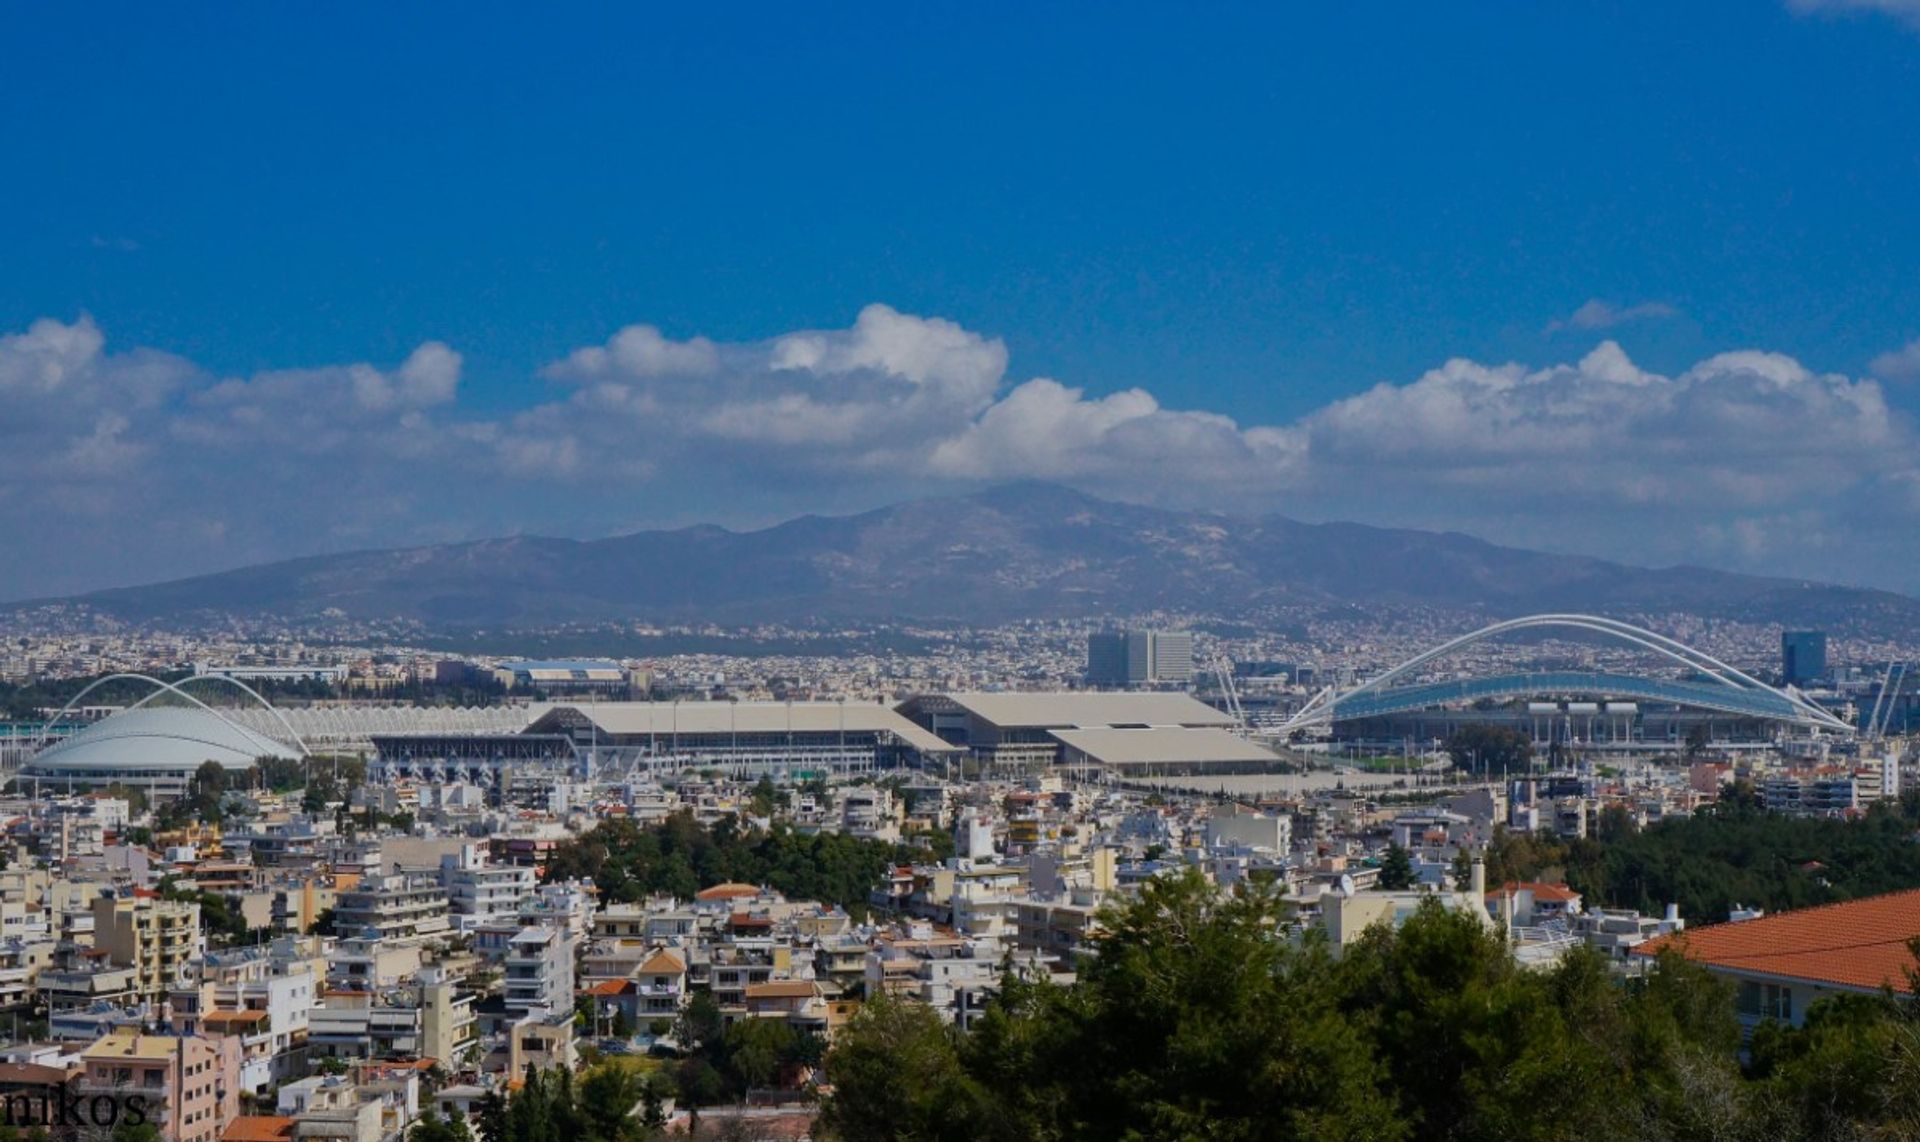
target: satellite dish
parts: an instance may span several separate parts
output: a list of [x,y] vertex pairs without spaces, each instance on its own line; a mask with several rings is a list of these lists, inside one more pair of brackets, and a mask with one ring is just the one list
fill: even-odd
[[1355,895],[1357,890],[1352,875],[1343,873],[1338,881],[1338,890],[1342,896],[1351,897]]

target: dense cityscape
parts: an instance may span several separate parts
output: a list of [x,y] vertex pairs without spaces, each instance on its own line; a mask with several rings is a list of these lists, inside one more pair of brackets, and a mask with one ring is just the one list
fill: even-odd
[[[1395,679],[1394,666],[1470,632],[1440,614],[1299,624],[1277,637],[1229,620],[1035,623],[994,630],[834,631],[836,637],[924,639],[920,651],[547,660],[208,633],[10,631],[0,995],[13,1030],[0,1077],[11,1098],[56,1088],[111,1117],[183,1142],[535,1136],[517,1114],[534,1100],[605,1138],[711,1130],[738,1137],[1079,1135],[1119,1129],[1121,1096],[1071,1064],[993,1057],[1087,1003],[1113,1003],[1120,1036],[1143,987],[1182,989],[1181,1027],[1224,1001],[1176,978],[1172,924],[1205,924],[1216,956],[1279,959],[1252,1005],[1366,1005],[1357,964],[1451,939],[1504,989],[1584,987],[1627,1028],[1686,1015],[1675,1050],[1698,1051],[1751,1131],[1869,1129],[1911,1075],[1895,1065],[1857,1107],[1807,1102],[1776,1078],[1833,1046],[1815,1038],[1833,1004],[1907,988],[1920,907],[1920,777],[1905,733],[1920,685],[1878,642],[1712,623],[1669,624],[1716,654],[1662,656],[1656,631],[1576,615],[1500,624]],[[1207,1116],[1210,1131],[1294,1113],[1298,1135],[1384,1137],[1435,1130],[1518,1137],[1510,1064],[1491,1066],[1480,1094],[1425,1092],[1386,1078],[1262,1091],[1259,1079],[1212,1103],[1165,1061],[1130,1114]],[[1549,1130],[1668,1136],[1700,1109],[1684,1089],[1631,1110],[1603,1099],[1561,1114]],[[1386,1030],[1377,1043],[1322,1044],[1286,1065],[1401,1069]],[[1626,1064],[1594,1056],[1587,1083],[1706,1081],[1662,1058]],[[16,1126],[67,1138],[99,1127],[21,1104]],[[1054,1090],[1026,1109],[997,1097],[1002,1066]],[[760,628],[661,633],[801,643],[816,631]],[[1663,1014],[1641,989],[1669,974],[1689,991]],[[1230,1053],[1295,1050],[1228,1021],[1207,1034],[1256,1036]],[[1540,681],[1572,668],[1613,688],[1556,692]],[[904,1088],[887,1061],[904,1056],[936,1069]],[[1430,687],[1484,684],[1490,697],[1442,702]],[[1150,961],[1108,964],[1131,941]]]

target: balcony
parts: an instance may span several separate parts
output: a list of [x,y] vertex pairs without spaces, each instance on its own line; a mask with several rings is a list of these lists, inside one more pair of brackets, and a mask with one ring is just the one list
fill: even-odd
[[83,1098],[105,1096],[120,1101],[135,1096],[140,1096],[150,1104],[168,1105],[173,1099],[174,1087],[170,1081],[156,1084],[149,1084],[136,1081],[104,1081],[83,1077],[76,1088]]

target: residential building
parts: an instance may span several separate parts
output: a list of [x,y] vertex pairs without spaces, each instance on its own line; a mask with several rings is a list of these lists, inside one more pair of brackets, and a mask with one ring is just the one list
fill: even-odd
[[93,900],[94,947],[105,951],[112,964],[134,968],[136,995],[157,1003],[181,977],[183,970],[205,951],[205,938],[200,926],[200,909],[197,903],[157,899],[153,896],[111,891],[102,893]]
[[358,933],[370,928],[378,931],[383,938],[399,943],[416,943],[446,935],[451,931],[447,893],[436,877],[391,874],[364,878],[356,888],[340,892],[335,907],[335,924],[338,931]]
[[453,928],[461,932],[516,916],[523,901],[535,892],[537,880],[534,868],[524,865],[491,863],[484,847],[468,843],[458,853],[443,855],[440,863],[439,880],[447,895]]
[[140,1099],[147,1118],[169,1142],[217,1142],[222,1126],[239,1112],[240,1042],[236,1039],[216,1040],[198,1036],[164,1036],[121,1031],[101,1038],[82,1052],[83,1072],[78,1082],[78,1092],[84,1099],[111,1099],[122,1107],[119,1117],[130,1117],[126,1108],[133,1099]]
[[569,929],[556,926],[542,925],[524,928],[509,940],[504,966],[505,999],[508,1010],[517,1015],[571,1011],[573,1005],[576,938]]
[[1889,989],[1896,994],[1911,995],[1915,959],[1909,943],[1920,935],[1920,888],[1685,930],[1643,942],[1628,953],[1635,958],[1652,958],[1667,950],[1678,952],[1735,985],[1737,1015],[1746,1031],[1769,1019],[1795,1027],[1805,1022],[1810,1006],[1823,997],[1842,994],[1873,995]]

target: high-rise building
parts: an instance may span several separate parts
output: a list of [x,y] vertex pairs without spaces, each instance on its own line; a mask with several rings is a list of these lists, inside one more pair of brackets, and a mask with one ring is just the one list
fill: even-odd
[[1100,685],[1132,685],[1165,682],[1183,683],[1191,680],[1193,673],[1193,649],[1191,633],[1182,631],[1133,630],[1095,633],[1088,637],[1087,677],[1089,682]]
[[1783,631],[1781,639],[1783,683],[1790,685],[1803,685],[1827,677],[1827,634],[1823,631]]
[[1088,636],[1086,677],[1089,682],[1096,685],[1125,685],[1128,679],[1127,633],[1122,631],[1093,633]]

